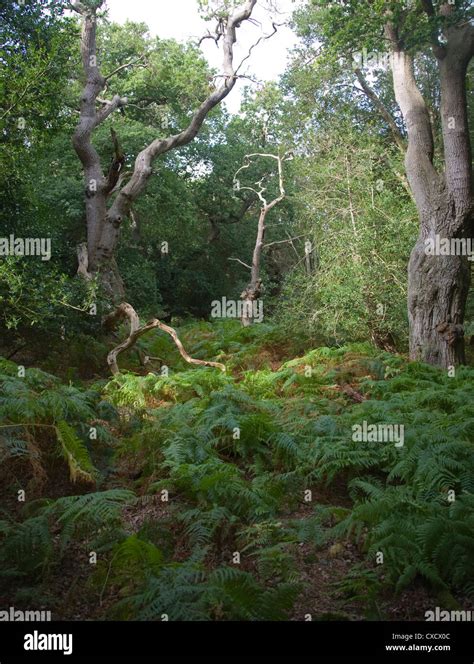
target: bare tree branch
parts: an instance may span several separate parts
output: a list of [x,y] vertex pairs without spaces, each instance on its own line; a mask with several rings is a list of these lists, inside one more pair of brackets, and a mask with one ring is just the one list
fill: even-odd
[[[260,268],[261,256],[264,244],[265,228],[266,216],[271,209],[284,199],[285,195],[282,161],[286,158],[269,153],[251,153],[244,157],[245,163],[238,170],[234,176],[234,185],[238,185],[239,189],[251,191],[257,195],[261,203],[260,213],[258,223],[256,240],[252,258],[252,263],[250,267],[251,272],[250,281],[241,295],[244,305],[242,319],[242,324],[246,326],[250,325],[252,321],[249,311],[251,311],[253,302],[258,299],[263,289],[262,281],[260,278]],[[272,201],[268,202],[264,195],[266,190],[263,184],[263,178],[256,183],[254,183],[254,187],[241,186],[237,176],[244,170],[249,168],[254,158],[269,158],[277,160],[279,194]],[[288,159],[293,158],[290,152]],[[256,185],[259,189],[255,189]]]
[[193,140],[199,131],[208,113],[228,95],[235,85],[237,77],[233,62],[234,58],[234,45],[237,39],[237,30],[244,20],[249,19],[254,8],[257,0],[246,0],[233,14],[223,19],[222,27],[223,32],[219,39],[223,41],[223,72],[224,76],[221,84],[204,100],[196,111],[187,127],[179,133],[164,139],[158,138],[140,152],[136,159],[134,172],[129,181],[119,192],[107,214],[108,223],[104,226],[99,259],[108,259],[113,254],[118,238],[122,221],[128,214],[133,201],[139,196],[144,189],[151,174],[153,161],[160,155],[178,147],[186,145]]
[[291,237],[287,239],[276,241],[274,241],[270,243],[264,244],[263,247],[264,249],[272,246],[278,244],[287,243],[291,243],[295,240],[305,236],[304,234],[293,237]]
[[266,35],[262,35],[250,48],[247,55],[243,59],[238,66],[235,73],[237,74],[240,69],[246,60],[247,61],[251,56],[252,52],[255,47],[263,41],[269,39],[277,33],[278,27],[282,27],[280,26],[284,24],[276,24],[274,21],[272,24],[273,30],[270,34]]
[[237,258],[228,258],[229,261],[235,261],[239,263],[248,269],[251,270],[252,268],[251,266],[245,263],[239,259]]
[[117,362],[118,355],[134,345],[138,339],[140,337],[150,330],[158,328],[170,335],[177,347],[180,354],[186,362],[197,365],[215,367],[224,372],[227,370],[224,364],[217,362],[200,360],[191,357],[184,348],[182,343],[179,338],[175,329],[163,323],[157,319],[153,319],[149,321],[144,325],[140,326],[138,315],[130,304],[126,303],[122,303],[112,314],[107,317],[105,324],[108,329],[112,329],[122,320],[129,320],[129,335],[125,340],[110,351],[107,357],[107,361],[111,371],[115,375],[120,372]]

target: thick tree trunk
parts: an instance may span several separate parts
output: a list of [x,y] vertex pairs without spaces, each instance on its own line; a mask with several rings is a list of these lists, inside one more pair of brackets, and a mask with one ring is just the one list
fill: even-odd
[[[404,52],[397,28],[393,23],[387,23],[386,35],[392,45],[392,68],[395,96],[403,115],[408,133],[408,144],[405,157],[406,174],[416,203],[420,222],[420,235],[411,255],[408,272],[408,309],[410,328],[410,357],[446,368],[465,363],[463,322],[470,281],[469,263],[462,251],[451,249],[448,255],[432,255],[428,250],[425,240],[465,240],[473,235],[474,198],[472,184],[472,168],[467,115],[465,78],[468,64],[474,50],[474,29],[467,21],[458,26],[448,26],[444,31],[445,45],[434,36],[433,50],[438,60],[441,94],[441,114],[444,154],[444,173],[434,167],[434,148],[433,131],[427,106],[416,83],[412,56]],[[447,4],[440,6],[444,15],[451,13],[454,9]],[[429,1],[426,5],[430,16],[435,14],[434,7]]]
[[454,366],[465,362],[463,324],[466,301],[469,288],[470,274],[469,263],[464,256],[447,256],[427,255],[424,239],[420,238],[412,251],[409,263],[408,306],[410,329],[410,358],[444,367]]

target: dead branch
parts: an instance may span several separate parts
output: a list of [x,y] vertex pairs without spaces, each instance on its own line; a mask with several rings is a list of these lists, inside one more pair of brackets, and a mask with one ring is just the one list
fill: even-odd
[[248,269],[252,270],[251,266],[245,263],[239,259],[237,258],[228,258],[229,261],[235,261],[239,263]]
[[105,327],[110,330],[114,328],[120,321],[128,319],[129,323],[129,335],[124,341],[110,351],[107,357],[107,361],[113,375],[120,373],[117,361],[118,355],[134,345],[139,338],[150,330],[158,328],[170,335],[177,347],[180,354],[187,363],[199,365],[216,367],[225,373],[226,367],[221,363],[217,362],[200,360],[193,358],[187,353],[178,337],[176,330],[157,319],[153,319],[149,321],[144,325],[140,326],[138,315],[130,304],[126,303],[122,303],[113,313],[108,316],[104,322]]
[[294,237],[277,241],[269,242],[271,243],[264,244],[262,248],[264,249],[277,244],[288,243],[292,243],[294,240],[299,239],[305,236],[306,235],[302,234]]
[[234,72],[237,74],[244,63],[246,61],[250,58],[252,53],[253,49],[263,41],[267,40],[274,36],[277,32],[278,28],[285,24],[278,24],[274,22],[272,24],[273,31],[267,35],[262,35],[255,43],[251,45],[247,54],[242,60]]

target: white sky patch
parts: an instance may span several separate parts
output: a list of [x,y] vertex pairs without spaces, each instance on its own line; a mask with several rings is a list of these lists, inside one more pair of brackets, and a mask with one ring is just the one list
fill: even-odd
[[[136,22],[143,22],[147,24],[151,34],[163,38],[173,38],[179,41],[198,38],[206,34],[207,30],[213,28],[213,24],[202,20],[198,14],[197,0],[173,0],[169,3],[162,0],[107,0],[110,20],[123,24],[127,19]],[[254,50],[240,72],[259,81],[275,80],[284,72],[288,59],[289,50],[295,45],[297,40],[295,35],[287,26],[281,26],[273,37],[260,43]],[[235,63],[238,64],[247,54],[250,47],[263,34],[272,33],[272,20],[259,1],[252,15],[261,25],[252,25],[247,21],[237,30],[238,39],[235,51]],[[205,40],[200,48],[212,67],[221,70],[222,52],[212,40]],[[242,91],[245,85],[255,85],[242,78],[225,101],[228,111],[235,113],[239,111]],[[277,5],[280,12],[274,19],[278,24],[288,20],[297,4],[294,0],[277,0]]]

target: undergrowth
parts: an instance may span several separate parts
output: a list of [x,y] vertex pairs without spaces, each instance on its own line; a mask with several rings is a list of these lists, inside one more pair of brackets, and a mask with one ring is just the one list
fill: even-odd
[[[14,363],[1,361],[0,436],[2,466],[9,471],[2,479],[12,497],[24,487],[24,471],[42,499],[27,499],[14,513],[5,511],[0,522],[0,560],[4,587],[21,597],[22,587],[42,589],[76,550],[97,552],[99,560],[88,575],[90,592],[99,598],[103,616],[114,618],[207,620],[212,619],[275,620],[287,619],[302,588],[301,572],[295,562],[297,547],[304,543],[321,552],[335,542],[354,542],[365,559],[336,590],[368,606],[382,593],[396,593],[419,581],[432,592],[474,597],[474,369],[463,367],[452,378],[445,372],[361,344],[310,350],[294,357],[299,340],[290,345],[279,337],[278,330],[267,325],[245,329],[226,323],[198,323],[180,333],[191,355],[227,363],[227,373],[181,365],[162,336],[149,342],[143,349],[162,361],[146,375],[125,373],[87,389],[63,385],[51,375],[29,368],[23,377]],[[353,427],[362,423],[404,425],[404,444],[353,440]],[[61,455],[69,473],[68,496],[42,496],[37,486],[48,486],[49,456]],[[126,515],[146,505],[145,519],[137,523]],[[308,489],[325,499],[306,503]],[[74,494],[75,480],[82,492]]]

